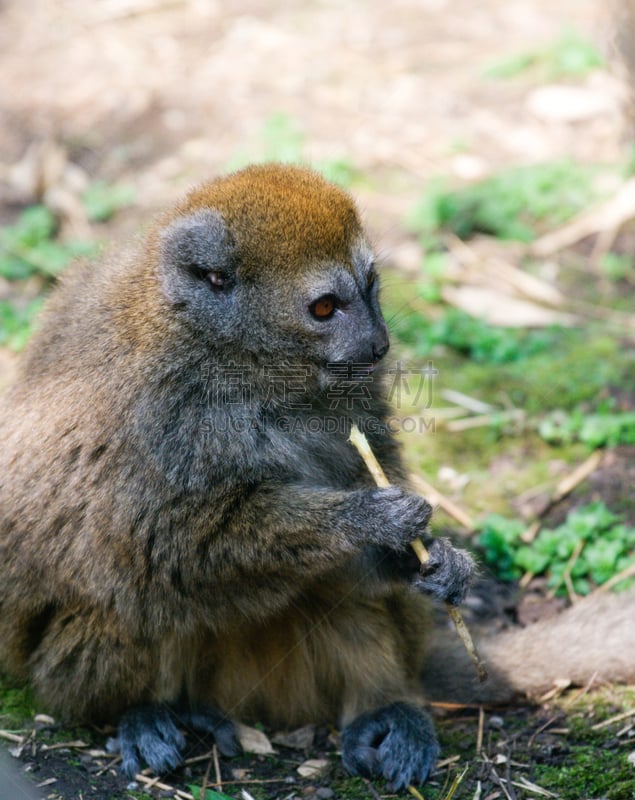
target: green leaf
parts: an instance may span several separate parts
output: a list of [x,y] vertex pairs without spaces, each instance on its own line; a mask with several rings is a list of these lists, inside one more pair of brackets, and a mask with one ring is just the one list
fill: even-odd
[[190,791],[196,800],[235,800],[232,797],[216,790],[210,789],[206,789],[203,794],[201,787],[194,785],[189,785]]
[[103,181],[94,181],[82,195],[82,203],[89,219],[98,222],[108,221],[116,211],[131,204],[134,198],[134,191],[130,185],[113,185]]
[[21,215],[16,224],[3,230],[2,241],[10,250],[15,246],[28,248],[33,247],[49,239],[54,235],[56,228],[55,217],[47,207],[40,205],[28,207]]
[[6,346],[15,351],[21,350],[30,336],[33,320],[39,311],[44,301],[43,298],[36,298],[23,307],[16,306],[6,300],[0,301],[0,345]]
[[527,546],[523,546],[518,549],[515,555],[514,560],[515,565],[525,572],[529,572],[533,574],[541,574],[548,566],[550,559],[548,554],[538,552],[537,550]]
[[590,566],[590,574],[592,579],[598,584],[602,584],[612,576],[616,571],[616,565],[619,557],[622,553],[622,543],[618,541],[611,541],[604,539],[600,539],[587,545],[585,549],[585,556]]

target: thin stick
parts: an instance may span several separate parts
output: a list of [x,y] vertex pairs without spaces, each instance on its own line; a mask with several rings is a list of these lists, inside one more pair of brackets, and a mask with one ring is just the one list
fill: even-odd
[[597,449],[569,475],[562,479],[557,486],[552,501],[554,503],[558,502],[573,491],[577,486],[594,472],[598,468],[603,457],[603,452]]
[[632,563],[594,590],[592,594],[605,593],[623,580],[635,576],[635,563]]
[[476,751],[477,755],[480,754],[483,748],[484,726],[485,716],[483,706],[479,706],[478,724],[476,744]]
[[9,731],[4,730],[0,730],[0,738],[5,739],[9,741],[21,744],[25,741],[26,737],[21,735],[15,734]]
[[212,750],[212,758],[215,770],[216,784],[215,784],[219,790],[222,788],[222,780],[221,776],[219,759],[218,754],[218,749],[216,744],[214,744]]
[[630,709],[629,711],[623,712],[601,722],[596,724],[591,727],[592,730],[600,730],[622,720],[627,719],[635,715],[635,709]]
[[[370,447],[366,438],[355,424],[352,424],[349,439],[359,452],[375,482],[381,488],[387,488],[391,485]],[[446,608],[455,626],[457,633],[474,664],[480,681],[487,680],[487,671],[477,651],[471,636],[459,610],[456,606],[446,603]],[[429,554],[420,538],[410,543],[421,563],[425,564],[429,559]]]
[[[200,798],[204,798],[207,790],[211,768],[213,760],[213,750],[212,754],[209,758],[206,769],[199,792]],[[218,790],[219,789],[223,788],[219,785],[217,785]]]
[[426,497],[431,504],[439,506],[442,510],[456,521],[470,533],[475,531],[476,526],[471,517],[451,500],[430,484],[418,475],[410,475],[410,479],[415,487]]

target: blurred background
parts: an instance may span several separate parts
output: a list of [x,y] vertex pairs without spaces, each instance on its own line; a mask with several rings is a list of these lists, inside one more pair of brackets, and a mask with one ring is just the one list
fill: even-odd
[[310,164],[351,191],[356,198],[384,266],[383,301],[402,371],[395,371],[392,398],[413,473],[427,481],[421,488],[437,505],[436,525],[468,535],[496,576],[526,588],[514,612],[521,622],[541,615],[550,603],[575,599],[604,585],[625,587],[635,571],[635,353],[634,267],[635,165],[634,135],[635,3],[630,0],[481,0],[236,0],[226,3],[210,0],[3,0],[0,14],[0,386],[9,380],[45,295],[72,257],[95,257],[109,243],[134,239],[157,211],[201,181],[251,162],[276,159]]

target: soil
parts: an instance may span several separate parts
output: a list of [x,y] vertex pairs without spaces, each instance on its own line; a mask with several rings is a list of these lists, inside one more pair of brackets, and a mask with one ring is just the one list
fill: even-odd
[[[346,159],[364,178],[354,188],[380,252],[404,271],[417,262],[418,250],[403,223],[425,184],[439,174],[473,179],[501,166],[564,157],[597,162],[616,160],[622,151],[623,128],[619,82],[607,70],[595,70],[574,82],[586,98],[586,111],[540,103],[538,90],[551,83],[568,84],[567,80],[534,74],[511,81],[484,79],[486,68],[520,53],[547,47],[569,26],[594,39],[605,52],[611,52],[609,15],[602,4],[588,0],[481,0],[304,0],[294,3],[271,0],[101,0],[94,4],[69,0],[4,0],[0,5],[0,222],[12,221],[23,206],[41,199],[48,186],[28,175],[33,149],[52,142],[63,149],[64,159],[90,178],[132,184],[135,194],[134,206],[98,231],[99,238],[123,239],[186,189],[238,160],[266,156],[266,129],[274,115],[281,115],[304,135],[304,156],[311,161]],[[521,783],[537,780],[537,767],[563,768],[572,752],[588,743],[588,735],[571,730],[557,706],[486,711],[482,754],[475,753],[478,710],[437,711],[445,757],[460,757],[440,768],[425,796],[436,796],[458,774],[457,761],[471,768],[454,797],[517,798],[538,796]],[[386,795],[385,786],[346,779],[336,756],[337,742],[329,730],[319,728],[305,752],[279,746],[276,757],[248,756],[221,763],[221,776],[257,782],[225,785],[231,797],[282,798],[375,798]],[[107,733],[93,730],[74,732],[54,724],[41,725],[14,762],[40,785],[40,797],[93,800],[133,797],[140,789],[119,776],[103,748]],[[623,449],[608,456],[577,498],[612,497],[632,524],[633,449]],[[190,783],[213,785],[215,770],[209,757],[162,781],[186,792]],[[295,768],[306,758],[327,758],[327,770],[316,778],[300,779]],[[633,739],[604,735],[600,745],[608,755],[623,756]],[[516,616],[515,599],[498,590],[493,620],[502,608]],[[562,788],[562,797],[609,796],[609,782],[575,795]],[[0,349],[0,382],[5,382],[13,367],[13,355]],[[612,797],[634,798],[633,790],[615,778]],[[620,707],[620,699],[609,694],[604,712]],[[210,742],[194,742],[192,753],[209,752]],[[174,796],[174,789],[154,788],[153,796]],[[553,510],[554,519],[566,513],[566,501]],[[82,739],[88,745],[46,748]],[[580,718],[596,712],[584,706]]]

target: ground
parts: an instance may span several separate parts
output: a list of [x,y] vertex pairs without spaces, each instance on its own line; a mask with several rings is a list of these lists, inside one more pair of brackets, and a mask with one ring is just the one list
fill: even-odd
[[[342,177],[355,195],[388,273],[386,300],[394,325],[419,311],[417,282],[426,244],[412,232],[411,215],[422,194],[438,179],[470,183],[503,168],[567,159],[583,164],[619,164],[628,159],[629,117],[624,112],[625,85],[615,59],[613,16],[603,4],[589,0],[484,0],[476,5],[468,0],[305,0],[293,4],[274,0],[111,0],[82,4],[67,0],[5,0],[0,3],[0,68],[4,79],[0,105],[0,224],[13,225],[24,207],[43,201],[57,214],[62,237],[120,241],[136,234],[154,213],[201,180],[254,159],[300,157]],[[606,452],[588,479],[560,501],[548,505],[555,488],[594,449],[581,442],[547,443],[533,431],[554,408],[553,394],[578,392],[570,406],[588,412],[600,400],[626,411],[633,409],[633,383],[618,364],[632,344],[627,295],[634,285],[586,270],[593,243],[573,243],[564,259],[549,254],[535,268],[538,277],[576,299],[576,314],[602,293],[607,328],[591,328],[588,340],[571,343],[569,374],[552,361],[532,361],[531,382],[542,387],[540,395],[527,391],[528,376],[506,363],[471,360],[435,344],[431,351],[440,375],[433,406],[448,406],[440,397],[448,388],[479,396],[503,418],[489,427],[449,433],[440,408],[436,408],[437,436],[404,435],[411,464],[474,517],[491,510],[533,520],[541,503],[542,524],[559,525],[571,509],[599,499],[634,525],[632,448],[627,443]],[[635,797],[632,717],[593,731],[592,724],[633,708],[633,691],[607,686],[600,695],[588,692],[520,708],[436,710],[444,752],[440,768],[422,794],[428,798],[451,798],[451,781],[469,769],[453,797],[487,799],[547,796],[626,799]],[[48,798],[99,799],[136,797],[143,787],[128,787],[101,752],[108,733],[94,730],[71,731],[52,721],[31,722],[40,709],[16,689],[19,705],[0,719],[6,733],[30,737],[14,751]],[[230,797],[279,798],[374,798],[387,795],[384,785],[346,779],[338,763],[336,732],[318,727],[299,750],[278,745],[275,756],[249,756],[220,765],[222,778],[255,782],[223,785]],[[132,204],[103,223],[89,222],[76,199],[82,190],[100,181],[132,188]],[[564,48],[572,32],[593,42],[607,63],[575,73],[554,66],[553,51]],[[212,786],[217,776],[208,756],[163,782],[187,793],[189,784]],[[466,253],[450,240],[455,267],[472,258],[519,260],[513,246],[492,251],[478,239]],[[0,298],[17,304],[40,293],[43,281],[11,282],[0,276]],[[314,778],[300,778],[295,768],[307,758],[327,758],[327,770]],[[0,385],[9,382],[17,358],[10,347],[0,348]],[[519,615],[517,590],[498,588],[508,613]],[[422,358],[410,336],[396,332],[406,356]],[[499,75],[520,56],[530,63],[507,80]],[[633,240],[623,229],[617,243],[627,252]],[[154,796],[174,796],[174,789],[153,788]],[[439,512],[438,525],[452,527],[452,519]],[[196,743],[195,753],[207,754],[210,743]],[[424,306],[434,318],[440,307]]]

